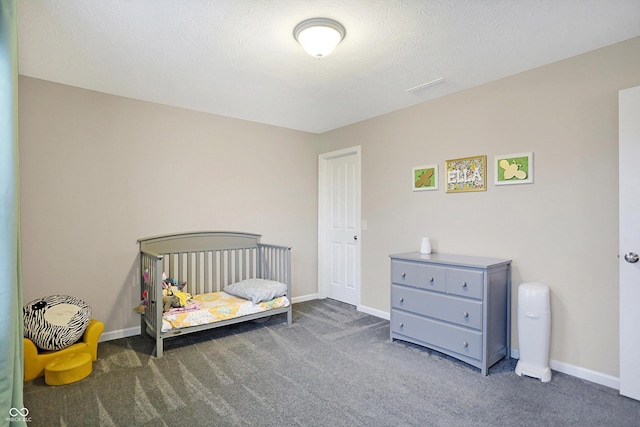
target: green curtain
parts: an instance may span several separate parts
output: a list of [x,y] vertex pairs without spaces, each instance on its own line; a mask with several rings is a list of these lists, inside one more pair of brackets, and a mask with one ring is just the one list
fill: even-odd
[[0,0],[0,7],[0,297],[3,307],[0,311],[0,426],[26,425],[30,418],[29,410],[23,406],[23,380],[24,376],[23,345],[22,290],[21,284],[19,203],[17,87],[18,83],[17,46],[17,21],[15,0]]

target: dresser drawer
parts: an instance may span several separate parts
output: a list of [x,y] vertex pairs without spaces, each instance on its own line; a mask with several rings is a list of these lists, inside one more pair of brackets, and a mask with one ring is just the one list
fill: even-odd
[[457,324],[463,326],[474,328],[478,330],[482,330],[482,302],[469,300],[452,296],[396,285],[392,285],[391,290],[391,307]]
[[470,270],[452,268],[447,270],[447,284],[446,288],[448,293],[472,298],[481,299],[483,298],[483,287],[484,275],[482,271]]
[[399,335],[403,335],[437,347],[479,360],[482,360],[482,333],[473,330],[452,325],[421,317],[411,314],[392,309],[391,322],[391,332]]
[[393,283],[403,284],[409,286],[417,286],[417,269],[418,265],[414,263],[405,262],[399,261],[393,261],[391,264],[391,277]]
[[428,290],[442,292],[446,292],[446,279],[447,269],[442,267],[427,265],[418,265],[417,270],[417,276],[418,280],[415,286]]

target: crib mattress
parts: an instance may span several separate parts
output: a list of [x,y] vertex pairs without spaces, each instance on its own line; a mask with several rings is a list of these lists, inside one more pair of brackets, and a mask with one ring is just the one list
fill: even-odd
[[255,304],[252,301],[234,296],[222,291],[220,292],[196,295],[193,300],[201,306],[198,310],[178,312],[179,313],[166,313],[163,315],[162,328],[162,332],[166,332],[172,330],[192,326],[208,324],[224,320],[243,316],[289,306],[290,303],[286,296],[279,297],[272,300]]

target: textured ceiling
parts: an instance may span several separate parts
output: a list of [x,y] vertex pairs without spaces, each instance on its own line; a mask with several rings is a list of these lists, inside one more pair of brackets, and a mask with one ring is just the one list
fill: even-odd
[[[112,94],[294,129],[319,133],[478,85],[640,35],[640,0],[216,0],[18,0],[19,74]],[[297,23],[312,17],[330,17],[344,24],[348,35],[332,54],[319,60],[311,57],[296,43],[291,32]],[[442,77],[443,83],[410,93],[405,90]]]

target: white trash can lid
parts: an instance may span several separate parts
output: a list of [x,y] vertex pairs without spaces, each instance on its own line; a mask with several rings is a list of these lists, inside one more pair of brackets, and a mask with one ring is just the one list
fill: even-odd
[[518,291],[518,308],[520,309],[544,313],[550,311],[550,303],[549,286],[542,283],[530,282],[520,284]]

